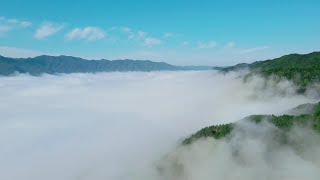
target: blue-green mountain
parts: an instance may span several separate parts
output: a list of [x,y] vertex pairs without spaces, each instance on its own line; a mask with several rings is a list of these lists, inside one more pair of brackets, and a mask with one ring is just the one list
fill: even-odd
[[16,73],[28,73],[32,75],[39,75],[45,73],[51,74],[64,73],[88,73],[107,72],[120,71],[118,72],[135,71],[166,71],[189,70],[208,70],[212,68],[207,66],[177,66],[162,62],[155,62],[148,60],[104,60],[106,59],[98,60],[88,60],[80,58],[69,56],[49,56],[43,55],[38,57],[30,58],[11,58],[0,56],[0,75],[10,75]]
[[287,55],[274,59],[261,61],[257,61],[253,63],[249,64],[243,63],[221,69],[222,72],[226,72],[242,70],[245,69],[250,71],[249,76],[259,74],[267,78],[271,76],[276,76],[281,78],[285,78],[291,80],[295,83],[300,87],[300,91],[303,92],[307,86],[313,83],[320,81],[320,52],[314,52],[307,54],[293,54]]

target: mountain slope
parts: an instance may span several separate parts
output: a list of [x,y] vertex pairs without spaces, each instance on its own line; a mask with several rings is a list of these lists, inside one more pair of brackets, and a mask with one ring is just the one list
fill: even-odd
[[12,74],[16,72],[23,73],[28,73],[32,75],[38,75],[44,73],[54,74],[57,73],[91,73],[100,72],[123,71],[151,71],[174,70],[189,70],[182,67],[172,65],[162,62],[154,62],[147,60],[112,60],[114,61],[106,60],[85,60],[85,59],[68,56],[46,56],[45,55],[32,58],[9,58],[0,56],[0,75],[8,75]]
[[262,61],[257,61],[253,63],[249,64],[244,63],[233,66],[228,67],[221,70],[223,72],[227,72],[239,70],[244,69],[249,69],[251,74],[260,74],[267,78],[274,75],[281,78],[285,78],[291,80],[301,87],[302,92],[308,85],[314,82],[320,81],[320,52],[314,52],[309,54],[292,54],[283,56],[275,59]]
[[[178,146],[159,160],[156,164],[158,174],[165,179],[247,179],[251,180],[264,178],[276,180],[291,179],[300,179],[302,173],[307,169],[314,169],[314,172],[306,173],[306,179],[312,179],[316,180],[319,176],[317,175],[312,178],[308,175],[319,171],[319,159],[318,159],[320,139],[320,104],[313,104],[313,108],[309,109],[311,104],[301,105],[293,109],[295,113],[299,112],[303,114],[274,116],[275,115],[255,115],[236,122],[223,125],[212,126],[204,128],[186,139]],[[304,111],[308,109],[311,111]]]
[[[288,111],[290,113],[283,115],[279,116],[271,115],[253,115],[245,118],[237,122],[233,123],[226,124],[220,125],[214,125],[209,127],[205,127],[184,140],[183,143],[184,145],[191,144],[199,139],[204,138],[212,138],[219,139],[224,138],[231,134],[235,126],[242,122],[247,121],[252,122],[258,124],[264,122],[268,122],[272,124],[278,128],[284,133],[295,125],[310,127],[314,130],[320,133],[320,103],[315,104],[307,104],[301,105]],[[306,109],[310,109],[307,112]]]

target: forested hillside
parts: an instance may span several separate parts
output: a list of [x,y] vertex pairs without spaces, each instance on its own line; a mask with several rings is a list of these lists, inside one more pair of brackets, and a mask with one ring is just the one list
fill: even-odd
[[247,121],[252,122],[258,124],[266,121],[272,124],[278,128],[284,133],[289,130],[295,125],[303,126],[306,127],[311,128],[316,131],[320,133],[320,103],[316,103],[318,104],[313,104],[311,110],[309,107],[310,104],[301,105],[293,109],[293,110],[297,111],[297,109],[303,109],[305,105],[312,111],[308,112],[305,112],[301,114],[293,115],[289,115],[287,114],[279,116],[271,115],[253,115],[245,118],[237,122],[233,123],[226,124],[220,125],[215,125],[208,127],[206,127],[197,132],[184,140],[183,143],[185,145],[190,144],[199,139],[204,138],[212,138],[219,139],[224,138],[231,134],[234,128],[240,123]]
[[250,75],[256,74],[260,74],[267,78],[274,75],[281,78],[285,78],[294,82],[300,87],[300,91],[303,92],[307,86],[311,84],[320,80],[320,52],[315,52],[308,54],[292,54],[283,56],[275,59],[262,61],[257,61],[251,64],[246,64],[244,63],[222,69],[223,72],[227,72],[244,69],[250,69]]

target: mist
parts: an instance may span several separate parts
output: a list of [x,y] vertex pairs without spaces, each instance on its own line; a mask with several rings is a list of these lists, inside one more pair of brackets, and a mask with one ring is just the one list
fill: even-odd
[[[194,180],[198,179],[207,180],[212,179],[251,180],[260,179],[265,180],[269,179],[274,180],[289,180],[302,179],[315,180],[319,178],[320,172],[320,159],[318,155],[320,152],[320,135],[307,127],[302,127],[297,125],[285,135],[276,127],[273,124],[265,122],[261,124],[256,124],[250,121],[238,123],[231,135],[222,140],[216,140],[212,138],[201,139],[190,145],[180,147],[158,162],[157,166],[158,172],[156,176],[159,179],[174,179],[178,180],[183,179]],[[284,135],[286,139],[284,144]]]
[[[200,141],[189,147],[179,147],[181,140],[189,135],[206,126],[233,122],[253,114],[281,114],[300,104],[318,102],[313,90],[309,88],[307,95],[296,95],[296,88],[291,82],[284,80],[277,82],[272,79],[266,80],[258,76],[244,82],[239,73],[220,74],[214,71],[206,72],[143,72],[113,73],[43,75],[38,77],[20,74],[9,77],[0,77],[0,112],[1,116],[0,127],[0,179],[21,180],[94,180],[117,179],[194,179],[202,180],[211,179],[288,179],[316,179],[319,175],[319,161],[311,162],[309,158],[319,152],[317,146],[304,155],[296,155],[290,148],[284,149],[264,143],[273,141],[263,136],[276,129],[269,124],[263,125],[264,132],[250,131],[252,125],[243,125],[247,133],[232,136],[231,140],[218,142],[211,139]],[[164,157],[173,157],[179,161],[187,171],[178,176],[169,173],[159,174],[157,169],[159,162],[166,164]],[[306,130],[296,131],[292,130],[293,137],[301,131],[303,139],[311,139],[316,142],[315,134]],[[232,149],[236,145],[240,147],[242,160],[232,158]],[[275,147],[270,162],[265,162],[265,151],[271,147]],[[236,143],[240,137],[246,145]],[[274,172],[275,168],[282,172]]]

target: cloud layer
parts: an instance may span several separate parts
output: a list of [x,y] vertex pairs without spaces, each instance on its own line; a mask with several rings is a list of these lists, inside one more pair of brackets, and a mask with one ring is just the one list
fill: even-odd
[[[232,122],[251,114],[270,113],[280,114],[290,108],[303,103],[316,101],[316,99],[294,94],[294,87],[290,82],[284,81],[279,85],[275,84],[271,81],[266,82],[259,78],[255,78],[246,84],[235,74],[222,75],[215,72],[158,72],[144,73],[133,72],[125,73],[72,74],[55,76],[47,75],[36,77],[25,75],[19,75],[11,77],[1,77],[0,90],[0,111],[2,120],[0,122],[0,167],[0,179],[21,180],[29,179],[38,180],[80,180],[125,179],[156,179],[154,172],[154,163],[166,154],[174,149],[181,139],[203,127],[208,125]],[[271,84],[266,88],[265,84]]]
[[173,179],[180,180],[184,179],[193,180],[253,180],[260,179],[264,180],[273,179],[271,180],[298,179],[315,180],[319,178],[320,158],[317,157],[320,152],[320,136],[316,133],[308,128],[296,126],[286,134],[286,143],[284,143],[283,138],[279,129],[273,125],[268,123],[255,124],[247,122],[243,122],[236,126],[233,133],[225,140],[202,139],[191,145],[186,147],[180,147],[174,152],[158,163],[158,175],[156,179]]

